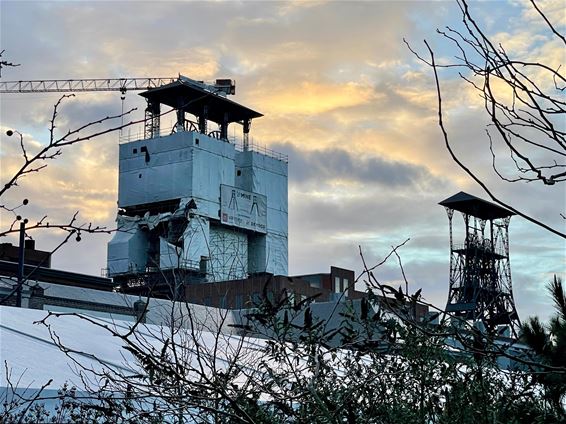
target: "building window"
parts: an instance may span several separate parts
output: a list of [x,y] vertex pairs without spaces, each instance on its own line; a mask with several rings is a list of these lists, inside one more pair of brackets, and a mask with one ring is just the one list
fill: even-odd
[[340,277],[335,277],[334,280],[334,291],[337,293],[341,293],[342,291],[341,287],[340,286],[341,281]]
[[310,287],[316,288],[320,288],[321,286],[321,277],[318,275],[311,275],[307,276],[304,276],[301,278],[309,282]]
[[350,283],[349,279],[346,279],[346,278],[342,280],[343,284],[343,291],[347,294],[349,290],[348,290]]

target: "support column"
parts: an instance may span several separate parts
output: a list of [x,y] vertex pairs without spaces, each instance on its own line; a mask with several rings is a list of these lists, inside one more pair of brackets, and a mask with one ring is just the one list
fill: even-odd
[[251,124],[251,119],[248,119],[243,122],[243,150],[248,152],[249,148],[249,135]]
[[220,138],[224,140],[228,140],[228,113],[224,113],[223,121],[220,126]]
[[207,134],[207,122],[208,108],[205,104],[205,106],[203,106],[202,113],[198,116],[199,132],[203,134]]
[[185,114],[184,109],[180,108],[176,110],[177,117],[177,121],[175,127],[175,131],[177,132],[181,132],[185,130]]

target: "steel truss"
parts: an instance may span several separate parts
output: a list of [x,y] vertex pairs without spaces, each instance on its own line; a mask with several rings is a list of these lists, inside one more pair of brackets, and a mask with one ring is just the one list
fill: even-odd
[[100,91],[117,91],[124,92],[132,90],[146,90],[168,84],[179,79],[176,77],[167,77],[163,78],[130,78],[108,79],[79,79],[57,80],[40,80],[18,81],[0,81],[0,93],[26,93],[49,92],[77,92]]
[[510,216],[496,219],[484,219],[462,212],[465,228],[465,237],[463,243],[455,243],[453,235],[453,222],[454,210],[446,206],[449,221],[450,239],[450,271],[449,294],[446,308],[446,312],[459,319],[471,322],[477,326],[479,322],[488,333],[502,335],[509,329],[512,336],[517,338],[520,324],[513,297],[509,258],[509,244],[508,231]]

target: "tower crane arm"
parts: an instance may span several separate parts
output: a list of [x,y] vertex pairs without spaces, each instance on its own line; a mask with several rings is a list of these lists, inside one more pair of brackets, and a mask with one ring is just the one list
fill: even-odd
[[130,90],[147,90],[151,88],[155,88],[178,80],[178,77],[166,77],[164,78],[130,78],[108,79],[79,79],[57,80],[41,80],[19,81],[0,81],[0,93],[33,93],[56,92],[77,92],[100,91],[119,91],[124,92]]

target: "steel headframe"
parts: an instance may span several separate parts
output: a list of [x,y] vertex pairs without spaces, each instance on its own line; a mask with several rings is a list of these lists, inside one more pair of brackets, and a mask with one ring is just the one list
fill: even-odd
[[509,329],[509,336],[516,339],[519,333],[520,323],[513,298],[509,258],[509,244],[508,231],[510,216],[502,218],[483,219],[468,213],[461,212],[464,222],[465,230],[463,243],[455,243],[453,234],[454,210],[446,206],[449,222],[450,244],[450,268],[449,291],[446,312],[457,321],[464,321],[494,336],[504,336]]

